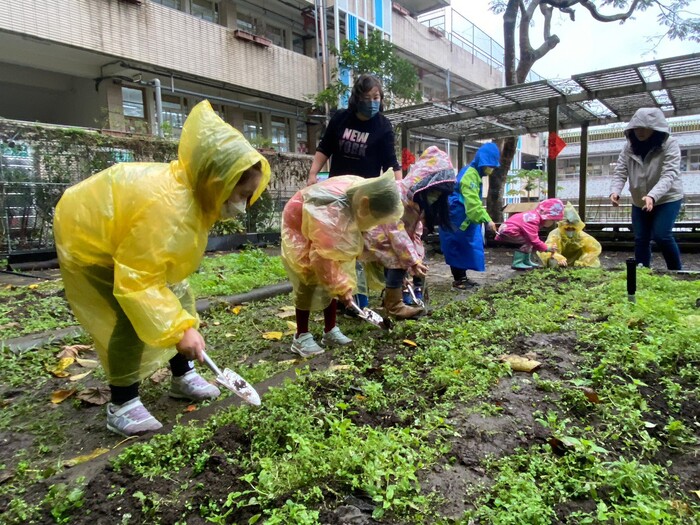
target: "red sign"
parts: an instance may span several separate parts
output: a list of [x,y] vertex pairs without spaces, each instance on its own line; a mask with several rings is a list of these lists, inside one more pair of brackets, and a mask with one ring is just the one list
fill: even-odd
[[548,155],[549,159],[555,159],[559,154],[566,146],[566,143],[556,134],[550,133],[548,139]]

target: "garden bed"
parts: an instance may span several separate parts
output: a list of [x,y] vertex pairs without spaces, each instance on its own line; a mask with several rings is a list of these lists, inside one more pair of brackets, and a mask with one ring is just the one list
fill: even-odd
[[[257,384],[264,396],[261,408],[242,406],[231,396],[199,408],[167,399],[167,380],[146,380],[141,391],[145,404],[167,425],[164,433],[123,443],[104,429],[104,408],[72,397],[55,405],[49,401],[52,392],[71,387],[81,391],[104,384],[99,369],[75,383],[45,372],[56,364],[57,344],[18,356],[3,353],[0,472],[0,502],[9,523],[391,523],[578,523],[696,523],[700,512],[700,406],[699,281],[691,274],[681,278],[640,271],[636,305],[627,302],[623,270],[536,271],[457,297],[441,282],[431,288],[432,314],[419,320],[401,323],[389,334],[355,320],[341,319],[340,324],[356,343],[303,362],[288,352],[291,297],[285,295],[236,310],[224,304],[206,313],[204,331],[213,357]],[[109,452],[66,469],[66,461],[102,448]]]

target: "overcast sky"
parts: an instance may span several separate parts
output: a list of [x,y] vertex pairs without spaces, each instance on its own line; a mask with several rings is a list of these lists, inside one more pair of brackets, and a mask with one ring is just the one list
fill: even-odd
[[[593,20],[585,9],[576,6],[576,21],[572,22],[566,15],[554,14],[551,32],[560,36],[560,44],[534,65],[533,71],[546,78],[568,78],[575,74],[692,53],[700,52],[700,44],[695,42],[664,39],[660,44],[648,39],[665,32],[656,20],[657,10],[652,8],[621,25],[617,22],[603,23]],[[452,7],[501,44],[503,40],[502,15],[495,15],[488,8],[489,0],[452,0]],[[538,26],[530,31],[532,45],[537,48],[542,42],[542,29]],[[692,0],[688,10],[700,17],[700,0]],[[610,15],[613,11],[608,8],[604,13]],[[537,20],[543,19],[538,13]]]

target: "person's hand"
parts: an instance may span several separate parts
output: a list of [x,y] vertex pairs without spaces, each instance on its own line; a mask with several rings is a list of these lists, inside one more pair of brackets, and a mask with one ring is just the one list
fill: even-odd
[[307,180],[307,186],[313,185],[313,184],[317,183],[318,179],[317,178],[317,174],[312,174],[310,173]]
[[558,266],[563,267],[569,266],[567,261],[566,258],[562,257],[561,259],[559,258],[556,259]]
[[615,193],[613,193],[610,195],[610,199],[613,206],[616,207],[620,205],[620,195]]
[[339,296],[339,300],[346,306],[349,307],[353,300],[353,296],[351,288],[343,294]]
[[428,270],[428,267],[424,264],[421,262],[417,263],[411,267],[410,271],[411,271],[412,275],[417,276],[422,278],[425,277]]
[[196,361],[203,363],[204,361],[203,351],[205,350],[205,341],[201,334],[194,328],[190,328],[185,331],[182,339],[176,345],[177,351],[189,360]]
[[547,250],[546,251],[550,253],[556,253],[558,251],[556,246],[548,246]]
[[654,206],[654,200],[652,197],[648,196],[644,196],[642,200],[646,203],[645,204],[642,209],[643,209],[643,211],[651,212],[653,210]]
[[498,233],[498,230],[494,222],[492,221],[487,223],[487,229],[492,231],[495,235],[496,234]]

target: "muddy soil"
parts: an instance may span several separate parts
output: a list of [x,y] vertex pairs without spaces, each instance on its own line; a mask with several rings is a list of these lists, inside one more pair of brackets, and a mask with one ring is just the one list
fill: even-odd
[[[104,407],[84,405],[81,410],[59,405],[51,407],[62,427],[72,428],[73,443],[62,449],[63,459],[87,453],[102,446],[113,450],[97,459],[58,473],[32,489],[36,494],[27,494],[27,500],[41,500],[50,485],[86,477],[85,507],[69,523],[100,525],[117,524],[116,517],[130,514],[132,523],[153,523],[156,517],[163,523],[185,522],[189,524],[207,523],[199,516],[199,505],[212,499],[224,501],[230,492],[247,489],[235,468],[214,453],[201,474],[193,475],[189,468],[174,474],[169,480],[140,478],[127,471],[115,472],[107,461],[131,442],[145,440],[141,438],[127,442],[111,434],[104,428]],[[460,438],[453,439],[451,452],[437,465],[422,475],[421,483],[426,491],[438,494],[444,502],[439,510],[443,515],[457,519],[470,507],[472,496],[480,488],[493,483],[482,463],[485,457],[497,458],[509,454],[517,447],[548,443],[551,437],[536,420],[534,412],[556,407],[556,395],[537,389],[528,374],[515,374],[502,380],[484,402],[498,408],[493,416],[475,414],[465,406],[456,406],[449,418]],[[536,334],[514,340],[510,353],[522,355],[534,352],[546,363],[538,372],[543,379],[561,379],[577,367],[576,337],[559,334]],[[324,524],[375,524],[371,516],[375,504],[364,494],[348,494],[341,498],[329,493],[321,516]],[[218,409],[239,401],[230,397],[190,412],[187,404],[169,399],[164,386],[145,401],[165,424],[166,433],[179,415],[183,420],[204,419]],[[666,448],[659,451],[659,458],[670,462],[669,471],[678,477],[681,491],[700,490],[700,463],[697,449],[682,452]],[[430,256],[430,288],[436,291],[431,306],[436,308],[469,295],[472,291],[452,292],[450,271],[438,254]],[[484,286],[515,277],[518,273],[510,269],[511,251],[503,249],[487,250],[487,271],[481,274],[469,272],[469,276]],[[32,436],[20,433],[0,432],[0,463],[13,464],[21,451],[34,445]],[[245,451],[250,443],[245,431],[234,427],[220,429],[206,447]],[[12,389],[0,387],[0,402],[7,403],[24,396],[48,396],[53,388],[50,382],[37,391],[30,386]],[[649,409],[648,420],[653,422],[657,410],[663,413],[661,389],[650,380],[646,393]],[[682,407],[681,414],[700,439],[700,429],[693,426],[700,409],[697,399],[691,399]],[[604,253],[601,262],[606,269],[623,270],[628,252]],[[399,426],[403,423],[392,412],[367,417],[363,422],[377,426]],[[562,517],[575,510],[591,511],[596,507],[593,500],[569,502],[561,511]],[[233,515],[228,523],[246,523],[258,510],[254,506]],[[308,362],[312,368],[324,369],[333,363],[332,351]],[[295,374],[293,370],[256,386],[261,393]],[[700,254],[684,254],[686,270],[700,271]],[[145,505],[138,494],[147,495],[160,505]],[[655,254],[654,268],[662,271],[664,266],[659,254]],[[128,487],[118,497],[106,498],[117,487]],[[276,357],[281,360],[292,357],[281,351]],[[381,369],[380,361],[368,373]],[[10,502],[0,500],[0,509]],[[47,514],[46,523],[55,522]],[[103,385],[97,378],[93,386]],[[251,355],[251,360],[262,357]]]

